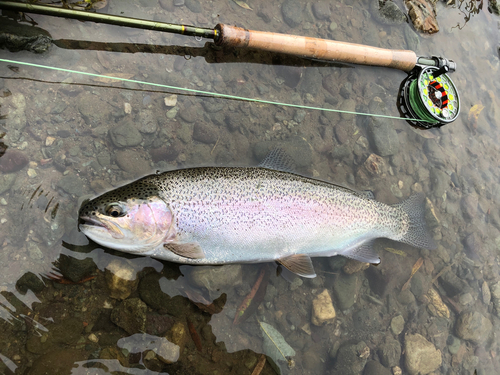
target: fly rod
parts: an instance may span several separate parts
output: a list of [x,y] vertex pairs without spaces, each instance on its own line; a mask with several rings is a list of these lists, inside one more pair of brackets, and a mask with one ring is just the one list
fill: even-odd
[[447,74],[456,71],[456,62],[442,57],[418,57],[413,50],[394,50],[338,41],[270,32],[249,30],[231,25],[218,24],[213,29],[159,22],[121,16],[103,14],[32,4],[20,3],[0,0],[0,9],[53,16],[142,29],[213,39],[216,46],[249,48],[322,60],[394,68],[409,73],[400,88],[398,106],[401,113],[406,119],[419,119],[423,121],[407,120],[410,124],[426,128],[438,127],[454,121],[458,116],[460,109],[460,102],[458,92],[452,80]]

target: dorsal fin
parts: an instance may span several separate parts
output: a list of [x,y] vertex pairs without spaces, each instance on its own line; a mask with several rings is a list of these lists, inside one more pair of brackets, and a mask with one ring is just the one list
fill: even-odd
[[258,166],[264,168],[276,170],[286,172],[295,173],[296,168],[294,160],[281,148],[277,147],[272,149]]

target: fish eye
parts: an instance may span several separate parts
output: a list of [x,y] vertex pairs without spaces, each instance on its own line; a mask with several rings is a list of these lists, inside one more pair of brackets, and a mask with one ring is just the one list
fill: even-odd
[[111,216],[116,218],[117,217],[123,216],[124,214],[122,207],[118,204],[111,204],[106,207],[105,211],[107,215]]

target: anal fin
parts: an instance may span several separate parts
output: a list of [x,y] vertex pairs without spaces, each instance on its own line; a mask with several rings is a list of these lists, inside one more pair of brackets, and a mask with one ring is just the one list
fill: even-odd
[[276,261],[290,271],[300,276],[308,278],[312,278],[316,277],[316,275],[311,259],[308,255],[302,254],[295,254],[288,256],[279,259]]
[[167,243],[163,245],[165,249],[170,251],[178,256],[193,259],[201,259],[206,257],[201,247],[198,243],[194,242],[195,243],[182,243],[178,244],[172,243]]
[[375,264],[380,264],[380,259],[377,253],[374,248],[374,242],[375,241],[371,240],[364,243],[359,246],[349,250],[345,252],[340,252],[339,254],[344,256],[361,262]]

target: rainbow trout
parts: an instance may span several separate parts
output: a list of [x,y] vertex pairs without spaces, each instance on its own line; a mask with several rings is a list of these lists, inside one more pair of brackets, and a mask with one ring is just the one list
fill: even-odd
[[406,243],[416,247],[432,249],[436,247],[425,225],[422,195],[414,195],[401,203],[390,206],[372,199],[365,194],[329,183],[295,174],[289,171],[289,162],[280,150],[275,150],[257,167],[206,167],[175,170],[148,176],[103,194],[82,204],[79,212],[80,228],[85,235],[100,245],[125,252],[149,256],[179,263],[199,265],[213,265],[231,263],[254,263],[275,261],[302,277],[316,277],[311,258],[341,255],[364,262],[376,263],[380,261],[372,245],[374,239],[382,237]]

